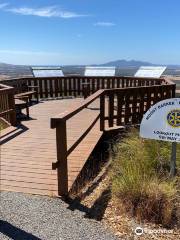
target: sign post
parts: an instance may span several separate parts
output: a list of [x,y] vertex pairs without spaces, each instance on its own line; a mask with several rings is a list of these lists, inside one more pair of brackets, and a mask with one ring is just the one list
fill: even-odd
[[174,177],[176,173],[176,155],[177,143],[175,142],[173,142],[172,145],[171,159],[170,170],[170,177]]
[[173,99],[168,99],[161,101],[157,103],[148,110],[145,114],[141,123],[140,130],[140,136],[144,138],[159,140],[164,141],[172,142],[172,148],[170,166],[170,177],[174,177],[176,173],[176,151],[177,145],[180,141],[180,98],[171,98]]

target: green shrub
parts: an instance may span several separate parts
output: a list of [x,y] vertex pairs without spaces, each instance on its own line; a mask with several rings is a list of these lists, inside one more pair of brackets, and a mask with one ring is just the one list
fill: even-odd
[[176,194],[175,180],[169,179],[169,167],[171,146],[169,143],[150,140],[144,140],[139,138],[137,130],[133,129],[123,141],[115,144],[113,151],[114,152],[113,156],[111,176],[112,178],[112,192],[114,195],[122,200],[126,208],[130,210],[134,216],[138,217],[139,220],[147,219],[159,223],[166,225],[171,223],[173,215],[174,205],[174,201]]

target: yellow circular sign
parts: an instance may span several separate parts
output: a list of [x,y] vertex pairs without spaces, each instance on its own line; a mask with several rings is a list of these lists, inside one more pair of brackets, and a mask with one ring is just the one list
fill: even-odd
[[171,110],[168,114],[167,117],[167,121],[169,125],[175,128],[176,128],[180,127],[180,109],[173,109],[175,110]]

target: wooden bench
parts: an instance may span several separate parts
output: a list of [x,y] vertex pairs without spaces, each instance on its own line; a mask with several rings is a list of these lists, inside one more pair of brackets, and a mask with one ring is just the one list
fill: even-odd
[[28,98],[29,97],[25,96],[24,95],[23,100],[18,98],[15,98],[15,105],[17,116],[20,112],[20,114],[22,113],[21,110],[25,108],[26,110],[26,115],[29,120],[29,109]]
[[22,92],[15,94],[15,98],[17,98],[21,100],[25,99],[24,98],[24,97],[28,97],[27,98],[30,104],[31,102],[32,104],[32,97],[34,94],[37,100],[37,104],[39,102],[38,89],[40,87],[36,86],[32,86],[22,85],[21,88]]

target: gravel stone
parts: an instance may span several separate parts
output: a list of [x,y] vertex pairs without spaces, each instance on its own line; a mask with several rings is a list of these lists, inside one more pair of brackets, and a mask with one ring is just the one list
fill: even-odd
[[0,192],[0,240],[10,239],[19,240],[87,240],[117,240],[118,238],[111,233],[110,230],[106,229],[101,223],[89,218],[85,218],[85,213],[81,211],[77,210],[73,211],[69,209],[69,205],[60,199],[41,196],[30,195],[26,194],[10,192]]

